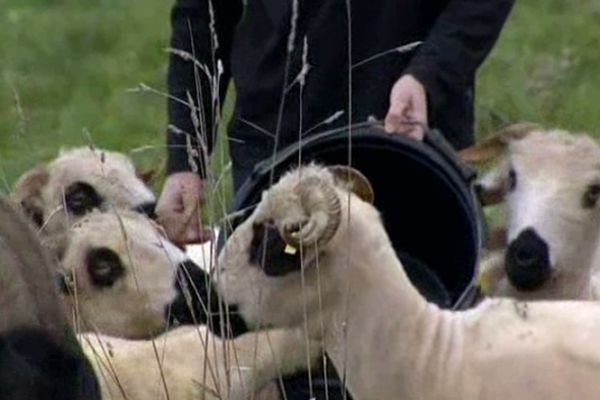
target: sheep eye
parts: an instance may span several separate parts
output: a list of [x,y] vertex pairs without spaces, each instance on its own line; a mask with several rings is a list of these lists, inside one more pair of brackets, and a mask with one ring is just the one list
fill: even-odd
[[65,201],[67,209],[72,215],[80,216],[89,212],[95,208],[99,208],[102,202],[102,199],[91,185],[81,182],[76,182],[68,187],[65,192]]
[[582,202],[582,206],[587,209],[595,207],[600,196],[600,184],[596,183],[588,186],[583,196]]
[[120,278],[124,275],[125,269],[122,264],[119,256],[113,251],[107,248],[94,248],[87,253],[86,260],[87,269],[91,280],[94,285],[100,287],[110,287]]
[[508,185],[509,191],[514,191],[515,187],[516,189],[517,181],[517,175],[514,169],[512,167],[509,171],[508,181]]

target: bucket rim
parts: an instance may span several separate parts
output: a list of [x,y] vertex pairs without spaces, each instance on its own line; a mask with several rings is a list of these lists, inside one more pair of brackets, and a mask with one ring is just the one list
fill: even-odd
[[[463,287],[452,303],[451,309],[463,309],[471,306],[476,296],[480,262],[485,230],[484,216],[473,185],[476,174],[453,154],[453,149],[439,140],[441,133],[429,130],[423,142],[401,135],[389,134],[372,122],[328,130],[286,146],[273,157],[258,163],[236,193],[232,207],[234,212],[244,211],[245,219],[258,203],[246,204],[254,197],[260,198],[261,188],[261,182],[269,184],[271,180],[270,174],[274,173],[271,185],[279,175],[274,172],[283,173],[286,165],[295,167],[309,163],[313,160],[293,159],[301,149],[318,145],[325,148],[329,145],[340,144],[346,139],[353,150],[355,148],[353,142],[359,140],[358,145],[373,147],[399,145],[403,148],[403,152],[423,164],[426,162],[418,157],[426,157],[428,166],[435,168],[435,172],[456,195],[460,197],[461,207],[465,209],[465,213],[472,214],[474,218],[468,218],[473,235],[473,264],[470,279],[464,283]],[[219,237],[227,235],[225,231],[221,230]]]

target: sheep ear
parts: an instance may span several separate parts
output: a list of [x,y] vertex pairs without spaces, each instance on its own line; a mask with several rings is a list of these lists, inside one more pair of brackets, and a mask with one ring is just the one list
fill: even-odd
[[374,192],[371,184],[364,174],[353,168],[348,166],[336,165],[328,168],[333,174],[336,182],[346,186],[362,200],[373,205],[374,199]]
[[514,140],[519,140],[525,137],[533,131],[542,128],[537,124],[524,122],[509,125],[494,133],[487,137],[477,144],[458,152],[459,157],[464,161],[470,163],[484,163],[497,158],[505,154],[509,143]]
[[48,183],[49,177],[49,173],[45,166],[41,165],[34,168],[20,177],[11,196],[13,201],[21,205],[24,211],[36,225],[41,226],[43,222],[43,214],[41,192],[44,186]]

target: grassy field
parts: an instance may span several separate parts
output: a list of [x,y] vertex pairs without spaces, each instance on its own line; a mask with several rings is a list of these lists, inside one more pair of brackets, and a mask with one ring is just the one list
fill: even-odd
[[[170,0],[0,0],[0,191],[8,191],[20,173],[37,163],[53,157],[61,146],[81,145],[92,142],[99,146],[122,151],[131,151],[135,161],[142,167],[158,165],[164,158],[165,99],[158,95],[135,93],[128,91],[143,82],[159,90],[165,90],[166,56],[164,49],[168,46]],[[477,114],[478,132],[483,135],[503,123],[525,119],[599,134],[600,114],[597,109],[600,102],[600,54],[597,50],[600,45],[600,3],[596,0],[529,0],[519,1],[495,49],[480,71],[477,95]]]

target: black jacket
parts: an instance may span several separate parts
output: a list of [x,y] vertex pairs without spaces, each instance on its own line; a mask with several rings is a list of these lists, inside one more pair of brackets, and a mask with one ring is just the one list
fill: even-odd
[[[167,86],[171,95],[184,101],[194,99],[197,118],[192,118],[191,107],[174,100],[168,102],[169,129],[168,134],[168,173],[192,169],[187,151],[190,144],[196,151],[195,163],[209,155],[216,135],[215,120],[232,76],[237,95],[234,117],[229,127],[229,142],[236,188],[256,162],[272,155],[276,134],[279,148],[296,141],[301,133],[308,134],[348,123],[348,38],[346,0],[300,0],[296,19],[292,17],[293,0],[249,0],[245,9],[242,0],[212,0],[212,19],[207,0],[176,0],[171,16],[172,30],[171,47],[190,53],[214,75],[210,83],[204,72],[180,54],[170,54]],[[411,73],[424,84],[428,95],[430,125],[441,130],[457,149],[470,145],[474,139],[474,78],[477,69],[491,50],[515,0],[351,0],[352,103],[352,122],[364,121],[370,116],[383,120],[387,111],[391,86],[405,72]],[[386,51],[414,41],[424,41],[413,52],[403,54]],[[310,66],[302,86],[297,79],[305,60]],[[328,125],[321,123],[340,111],[345,113]],[[360,62],[383,52],[388,52],[366,63]],[[296,27],[294,36],[290,36],[292,22]],[[199,163],[200,172],[204,175],[204,163]]]

